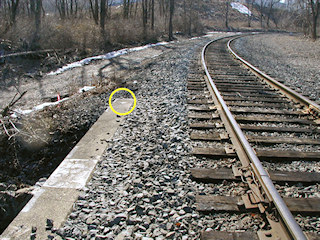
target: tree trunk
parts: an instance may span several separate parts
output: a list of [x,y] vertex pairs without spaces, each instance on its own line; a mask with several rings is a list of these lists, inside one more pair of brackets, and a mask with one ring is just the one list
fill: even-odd
[[260,3],[260,27],[263,28],[263,0],[261,0]]
[[35,0],[30,0],[30,12],[31,16],[34,16],[35,14]]
[[272,12],[273,5],[272,7],[272,1],[271,1],[269,6],[269,10],[267,14],[267,27],[269,28],[270,21],[270,17]]
[[147,1],[149,0],[142,0],[142,13],[143,29],[143,38],[146,39],[147,35],[147,17],[148,15],[147,10],[148,12]]
[[229,9],[229,1],[226,1],[226,8],[225,21],[225,25],[226,29],[229,29],[228,21]]
[[192,16],[193,12],[192,14],[193,8],[192,9],[193,3],[193,1],[191,0],[189,0],[189,12],[188,27],[188,35],[191,36],[192,36]]
[[123,16],[126,20],[128,18],[129,14],[130,0],[123,0]]
[[[248,10],[248,15],[247,14],[248,19],[247,17],[248,23],[248,27],[251,27],[251,13],[250,15]],[[250,4],[248,0],[246,1],[247,3],[246,5],[248,9],[249,11],[250,9]]]
[[105,48],[107,44],[108,40],[106,34],[105,27],[106,11],[106,0],[101,0],[100,3],[100,25],[101,35],[103,42],[103,48]]
[[174,40],[173,35],[173,25],[172,21],[173,22],[174,6],[174,0],[170,0],[169,13],[169,41],[170,41]]
[[98,10],[99,8],[98,4],[98,0],[95,0],[95,4],[93,6],[92,0],[88,0],[90,1],[90,7],[94,21],[96,25],[99,25],[99,14]]
[[159,13],[161,17],[164,16],[164,0],[159,0]]
[[42,4],[42,0],[36,0],[35,5],[35,31],[33,40],[32,44],[32,48],[33,50],[41,48],[40,47],[39,43],[40,39],[41,21]]
[[309,4],[311,9],[311,15],[312,13],[311,19],[312,17],[311,36],[313,40],[316,40],[317,38],[317,26],[318,18],[320,10],[320,4],[319,0],[313,1],[314,0],[309,0]]
[[11,0],[10,18],[10,21],[11,25],[15,25],[16,21],[17,12],[19,3],[19,0]]
[[155,22],[154,7],[155,7],[154,4],[154,0],[151,0],[151,29],[154,30],[154,20]]
[[61,11],[62,15],[61,13],[61,18],[64,19],[66,18],[66,5],[65,0],[62,0],[61,3]]

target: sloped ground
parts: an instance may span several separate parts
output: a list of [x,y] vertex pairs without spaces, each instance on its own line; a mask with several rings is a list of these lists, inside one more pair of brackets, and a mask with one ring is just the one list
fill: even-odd
[[[36,111],[27,115],[20,115],[16,118],[1,116],[0,149],[0,233],[28,199],[33,186],[37,181],[44,182],[79,140],[95,122],[108,106],[107,102],[111,91],[119,86],[135,89],[134,83],[126,80],[137,70],[148,64],[152,58],[171,48],[164,47],[160,49],[148,49],[141,53],[137,52],[110,60],[93,62],[89,65],[67,71],[60,75],[50,76],[44,75],[36,78],[24,76],[20,86],[22,91],[28,90],[28,93],[12,108],[30,109],[36,105],[50,100],[50,96],[57,97],[53,91],[58,90],[63,94],[68,94],[70,99],[55,106],[49,107],[41,111]],[[2,104],[7,104],[15,94],[16,89],[12,86],[1,90],[0,98]],[[95,84],[97,88],[85,93],[77,93],[78,89],[87,84],[91,86],[93,79],[98,79]],[[11,135],[15,132],[9,120],[13,122],[20,132],[10,139],[5,133],[2,122],[6,124],[6,128]],[[42,69],[37,66],[32,66],[35,74]],[[72,93],[68,92],[71,84],[74,89]],[[91,71],[86,76],[87,71]],[[76,86],[72,85],[76,81]]]
[[[81,192],[72,212],[62,228],[48,231],[48,235],[59,238],[82,239],[143,239],[147,240],[158,239],[199,239],[199,230],[237,230],[242,231],[249,230],[256,231],[262,219],[258,217],[253,217],[249,214],[239,214],[215,213],[206,217],[195,210],[195,195],[200,194],[224,194],[231,195],[240,190],[235,188],[235,183],[222,183],[205,185],[201,183],[196,183],[190,178],[189,169],[193,167],[200,167],[206,164],[216,166],[215,161],[204,161],[190,155],[191,143],[188,132],[187,103],[187,78],[191,61],[198,62],[200,50],[209,39],[198,38],[191,41],[169,45],[176,51],[170,51],[160,56],[143,69],[137,71],[132,80],[137,80],[137,106],[116,133],[102,159],[98,164],[91,180]],[[225,34],[215,34],[214,37],[218,37]]]
[[320,42],[319,40],[315,42],[297,35],[273,34],[271,35],[264,35],[252,36],[238,39],[234,44],[235,48],[240,55],[257,67],[279,80],[284,81],[284,84],[303,94],[305,96],[315,101],[320,105],[320,85],[319,81],[320,77],[320,70],[319,66],[320,60]]
[[[168,45],[154,48],[128,54],[110,60],[93,62],[80,68],[76,68],[55,76],[45,76],[41,77],[42,89],[37,86],[39,82],[32,78],[26,79],[22,85],[30,90],[28,96],[17,105],[23,109],[29,109],[35,105],[44,102],[40,91],[58,88],[62,91],[68,90],[70,83],[83,78],[85,83],[90,83],[94,77],[100,80],[100,86],[90,92],[73,94],[69,100],[59,104],[31,114],[12,119],[22,132],[9,140],[4,131],[0,132],[0,217],[0,231],[4,229],[6,225],[23,206],[26,200],[30,197],[30,193],[34,184],[38,185],[44,182],[78,141],[95,122],[108,106],[108,98],[113,89],[120,86],[129,88],[133,90],[137,90],[136,82],[141,81],[141,75],[135,75],[153,65],[156,57],[170,53],[180,42]],[[15,89],[11,91],[2,91],[1,103],[9,93],[14,95]],[[193,41],[180,39],[189,46],[194,45]],[[84,82],[78,81],[80,87]],[[204,42],[209,41],[205,37]],[[183,53],[179,57],[184,58]]]

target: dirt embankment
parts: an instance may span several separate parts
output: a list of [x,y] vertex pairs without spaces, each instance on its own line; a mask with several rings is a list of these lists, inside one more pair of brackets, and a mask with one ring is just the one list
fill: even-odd
[[[1,65],[2,70],[8,68],[13,69],[10,74],[5,77],[0,88],[1,111],[10,102],[17,92],[27,92],[3,117],[1,113],[0,135],[0,233],[20,210],[31,196],[30,192],[35,184],[40,186],[60,163],[81,138],[107,108],[109,96],[112,90],[118,87],[127,87],[135,91],[134,80],[128,80],[132,74],[139,69],[148,66],[154,57],[159,55],[166,51],[171,51],[171,47],[160,46],[135,52],[112,59],[96,61],[91,64],[69,70],[57,75],[47,75],[49,71],[57,69],[61,64],[54,63],[52,68],[47,65],[48,56],[40,56],[36,59],[22,58],[15,62],[10,60]],[[69,99],[56,105],[25,115],[11,110],[26,110],[45,102],[57,100],[57,92],[64,98],[68,97]],[[79,87],[94,86],[96,88],[88,92],[79,92]],[[70,59],[65,61],[78,60],[79,56],[71,54]],[[15,113],[18,117],[12,117],[11,113]]]

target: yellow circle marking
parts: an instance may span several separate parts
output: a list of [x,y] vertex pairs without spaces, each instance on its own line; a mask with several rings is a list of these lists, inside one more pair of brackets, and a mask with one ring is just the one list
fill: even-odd
[[[115,90],[114,90],[111,94],[109,98],[109,105],[112,111],[116,114],[122,116],[130,114],[135,108],[136,106],[136,97],[134,93],[130,90],[127,88],[119,88]],[[129,92],[132,96],[134,100],[134,103],[132,108],[128,112],[122,113],[116,111],[113,107],[111,103],[112,98],[115,93],[119,91],[123,91],[121,90]]]

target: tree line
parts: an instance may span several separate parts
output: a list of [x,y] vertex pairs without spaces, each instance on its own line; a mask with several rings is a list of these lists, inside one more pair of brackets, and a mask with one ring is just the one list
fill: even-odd
[[[99,37],[101,41],[101,47],[104,48],[110,44],[110,29],[109,24],[113,19],[113,22],[138,22],[141,27],[141,36],[146,42],[149,36],[160,28],[165,30],[169,40],[173,40],[174,25],[177,25],[177,15],[179,15],[180,25],[184,33],[190,35],[194,32],[198,32],[201,25],[203,7],[210,2],[218,3],[224,6],[225,22],[225,28],[230,30],[230,23],[231,1],[225,0],[214,0],[209,1],[197,0],[123,0],[115,6],[116,0],[0,0],[0,37],[16,27],[18,18],[26,19],[32,27],[32,39],[31,44],[33,49],[39,47],[39,42],[42,36],[41,31],[43,28],[43,22],[50,17],[57,21],[67,22],[69,20],[79,19],[79,23],[82,19],[88,18],[95,27],[99,28]],[[319,21],[320,4],[320,0],[287,0],[283,9],[278,8],[280,0],[245,0],[243,4],[250,10],[258,15],[247,15],[247,19],[248,27],[250,27],[253,20],[261,22],[259,27],[269,29],[272,21],[276,26],[283,21],[284,16],[290,15],[290,21],[297,26],[303,29],[305,33],[310,33],[313,39],[317,39],[317,29]]]
[[[290,14],[290,20],[297,26],[302,28],[305,33],[309,32],[313,40],[317,40],[317,30],[319,23],[320,4],[320,0],[287,0],[283,3],[279,0],[245,0],[244,4],[252,13],[255,9],[258,13],[258,17],[260,24],[260,28],[270,28],[271,20],[278,28],[278,24],[283,20],[286,15]],[[229,30],[229,21],[230,5],[232,1],[226,0],[225,3],[225,27]],[[251,27],[251,23],[254,17],[253,15],[247,14],[248,27]]]
[[[114,0],[0,0],[0,13],[3,18],[2,22],[5,26],[0,34],[4,34],[16,26],[18,17],[28,18],[33,24],[34,31],[33,46],[36,46],[41,36],[39,32],[41,28],[42,19],[45,19],[48,15],[52,14],[61,21],[86,17],[89,17],[95,25],[99,27],[100,31],[100,36],[103,40],[103,44],[108,45],[109,43],[109,37],[105,27],[108,23],[108,19],[112,19],[112,10],[119,19],[119,20],[132,18],[135,21],[140,21],[143,28],[143,37],[147,38],[148,32],[155,30],[155,24],[157,20],[165,23],[169,40],[173,40],[173,21],[175,4],[175,0],[122,0],[121,4],[117,6],[114,6]],[[55,11],[46,11],[44,7],[44,3]]]

